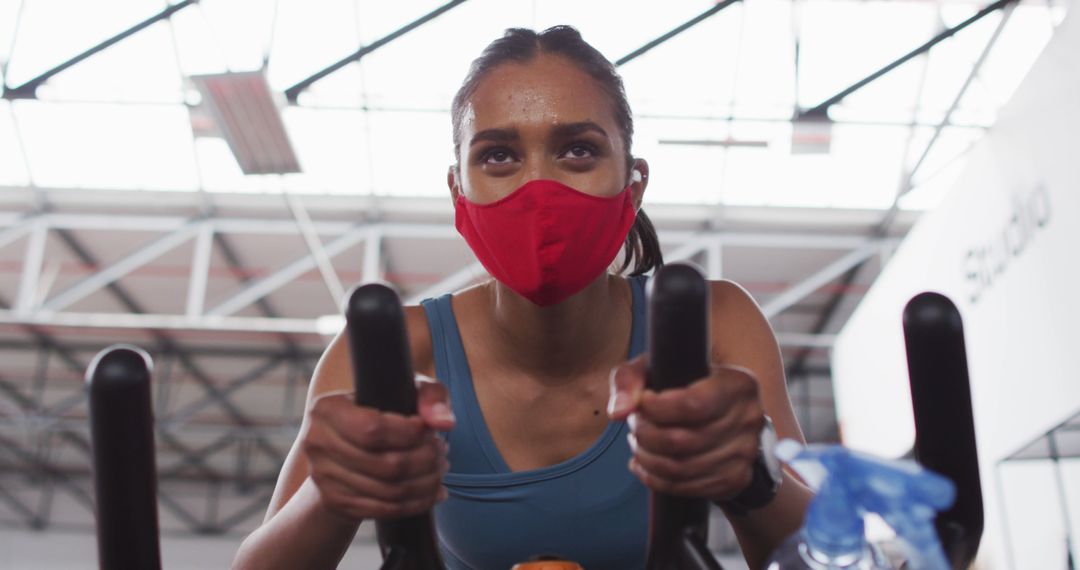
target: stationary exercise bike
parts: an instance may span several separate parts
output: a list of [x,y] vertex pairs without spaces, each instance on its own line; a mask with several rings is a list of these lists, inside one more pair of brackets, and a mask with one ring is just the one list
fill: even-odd
[[[129,345],[103,350],[90,365],[87,375],[94,463],[99,563],[101,569],[160,568],[152,407],[150,403],[151,360],[143,351]],[[909,302],[904,318],[917,435],[915,450],[918,461],[957,482],[958,494],[955,506],[937,517],[937,530],[954,569],[966,568],[974,558],[982,532],[982,503],[961,321],[954,305],[941,295],[923,294]],[[410,416],[416,413],[417,397],[402,310],[397,294],[384,285],[370,284],[354,288],[344,308],[358,404]],[[701,274],[689,265],[671,264],[660,269],[650,281],[648,294],[649,318],[647,382],[649,389],[660,390],[682,387],[708,374],[708,286]],[[650,498],[647,570],[718,570],[722,568],[706,547],[709,506],[707,501],[652,492]],[[374,521],[384,570],[440,570],[445,567],[438,549],[431,512],[398,519]],[[542,559],[522,562],[514,570],[580,570],[576,562]]]

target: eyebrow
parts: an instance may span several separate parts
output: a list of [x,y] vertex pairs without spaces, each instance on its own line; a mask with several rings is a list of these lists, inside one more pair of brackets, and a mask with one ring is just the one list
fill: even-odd
[[[590,121],[582,121],[573,123],[559,124],[553,127],[552,134],[561,138],[571,137],[590,131],[595,132],[607,138],[608,134],[604,129],[594,122]],[[470,147],[482,141],[498,142],[506,142],[518,139],[519,135],[517,129],[511,128],[509,129],[489,129],[478,132],[470,140]]]

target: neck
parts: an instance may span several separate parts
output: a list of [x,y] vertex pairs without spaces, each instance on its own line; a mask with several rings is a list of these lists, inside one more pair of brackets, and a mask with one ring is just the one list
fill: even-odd
[[631,295],[626,281],[605,272],[583,290],[561,302],[547,307],[539,307],[493,279],[487,286],[491,298],[492,340],[497,358],[509,366],[526,371],[547,382],[568,381],[578,375],[595,370],[599,362],[606,362],[607,351],[625,352],[629,333]]

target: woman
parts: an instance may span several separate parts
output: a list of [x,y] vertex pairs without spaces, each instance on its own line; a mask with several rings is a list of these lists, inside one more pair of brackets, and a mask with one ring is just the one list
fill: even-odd
[[[777,492],[746,507],[766,413],[779,436],[804,440],[788,399],[778,345],[767,321],[747,292],[729,281],[711,282],[712,373],[689,387],[657,394],[644,389],[643,336],[643,275],[662,264],[654,229],[640,207],[649,176],[648,163],[631,155],[632,117],[615,67],[567,26],[544,31],[510,30],[478,57],[451,107],[457,161],[446,176],[460,232],[495,279],[405,310],[415,371],[439,381],[420,381],[420,415],[410,419],[352,405],[348,352],[340,336],[332,342],[316,369],[300,434],[284,466],[264,523],[241,545],[235,568],[335,568],[363,519],[403,516],[434,508],[443,555],[450,568],[505,569],[536,554],[555,553],[580,562],[588,570],[644,567],[648,489],[710,499],[725,508],[751,568],[761,568],[769,552],[800,525],[811,492],[786,474]],[[607,271],[622,247],[627,254],[618,273]],[[629,279],[620,275],[633,264]]]

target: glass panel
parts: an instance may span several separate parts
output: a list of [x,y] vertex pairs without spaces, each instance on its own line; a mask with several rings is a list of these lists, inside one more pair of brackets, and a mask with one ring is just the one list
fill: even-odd
[[[107,10],[97,3],[51,0],[26,0],[16,44],[10,62],[8,85],[17,86],[82,53],[97,44],[127,29],[160,11],[162,6],[140,0],[119,0],[110,3]],[[156,101],[178,101],[180,82],[167,24],[157,23],[96,54],[51,78],[38,92],[42,99]]]
[[447,168],[454,161],[449,115],[444,113],[400,112],[370,112],[368,116],[369,125],[368,142],[363,158],[370,161],[371,178],[369,187],[373,193],[383,195],[434,196],[447,196],[448,191],[446,183]]
[[26,148],[32,175],[37,184],[48,187],[77,187],[131,189],[147,188],[160,189],[193,189],[196,185],[196,180],[188,113],[185,107],[177,105],[136,105],[55,103],[35,101],[15,101],[14,107]]
[[[799,104],[805,108],[813,107],[902,56],[930,38],[936,31],[933,5],[926,3],[904,2],[856,2],[838,0],[802,3],[802,33],[799,81]],[[843,108],[870,109],[877,113],[901,113],[912,107],[917,93],[922,63],[910,61],[847,97],[842,104]]]
[[[473,58],[507,27],[543,28],[562,23],[573,25],[608,58],[618,59],[715,5],[705,0],[678,3],[560,0],[509,3],[498,0],[470,0],[320,81],[283,114],[304,173],[282,176],[243,176],[223,140],[208,138],[193,142],[186,109],[179,102],[198,102],[183,75],[258,68],[269,52],[268,79],[278,92],[444,4],[445,0],[377,4],[361,0],[329,0],[313,3],[296,0],[204,0],[63,72],[40,90],[45,102],[19,101],[14,104],[32,170],[25,173],[7,102],[0,105],[0,184],[38,183],[47,186],[195,189],[270,192],[281,190],[432,196],[445,195],[445,170],[452,160],[448,107]],[[813,106],[974,13],[980,6],[966,2],[937,4],[921,1],[759,0],[734,4],[621,68],[636,119],[635,154],[649,159],[653,174],[647,202],[887,208],[900,185],[904,156],[910,165],[918,157],[1001,18],[990,16],[853,95],[831,111],[837,122],[829,155],[791,155],[791,117],[795,107],[794,29],[801,31],[799,105]],[[106,11],[96,4],[53,0],[25,0],[8,71],[8,85],[17,85],[162,9],[163,2],[115,0]],[[990,126],[1064,15],[1063,5],[1020,4],[950,121],[954,125]],[[901,202],[904,208],[927,208],[943,196],[962,172],[964,153],[985,131],[949,126],[916,176],[915,189]],[[19,1],[0,2],[0,62],[9,53]],[[715,144],[727,140],[765,143],[764,148]],[[85,104],[90,101],[129,101],[129,105]],[[911,134],[912,118],[924,125]]]
[[314,110],[294,107],[284,109],[284,119],[293,145],[297,152],[303,173],[286,175],[284,182],[288,189],[313,192],[342,193],[369,193],[371,184],[371,174],[366,113],[358,110]]

